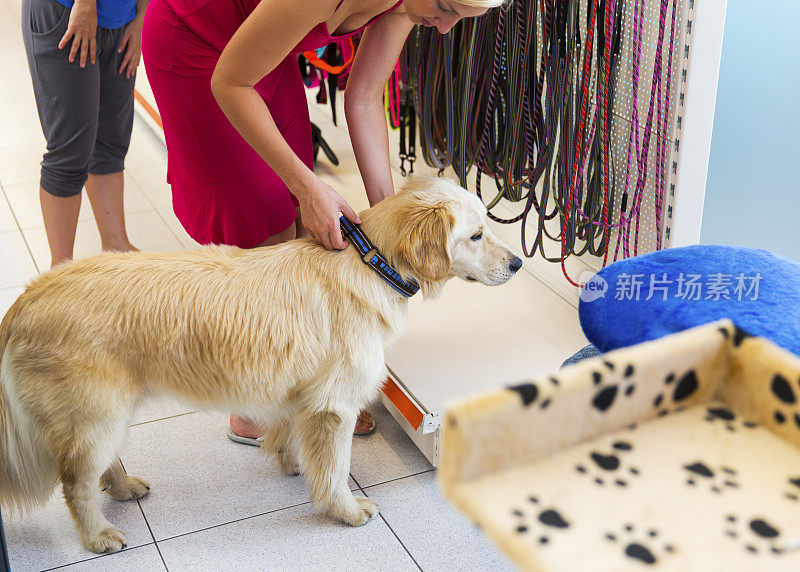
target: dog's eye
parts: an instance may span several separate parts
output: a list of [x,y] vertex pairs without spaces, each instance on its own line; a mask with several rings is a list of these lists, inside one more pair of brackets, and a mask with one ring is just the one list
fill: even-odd
[[474,241],[480,240],[482,237],[482,231],[478,231],[473,235],[471,236],[471,240]]

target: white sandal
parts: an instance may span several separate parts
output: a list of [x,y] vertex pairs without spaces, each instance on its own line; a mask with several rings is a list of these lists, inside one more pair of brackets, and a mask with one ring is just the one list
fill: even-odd
[[229,430],[227,433],[228,438],[237,443],[258,447],[262,446],[263,437],[253,438],[241,436]]

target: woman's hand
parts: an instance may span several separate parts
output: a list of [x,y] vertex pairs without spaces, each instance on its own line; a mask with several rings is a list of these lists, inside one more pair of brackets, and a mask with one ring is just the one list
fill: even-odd
[[124,73],[126,78],[131,78],[135,72],[140,60],[141,55],[142,33],[144,15],[137,12],[137,16],[130,22],[125,27],[118,49],[119,53],[125,52],[121,65],[118,71],[121,75]]
[[70,63],[74,62],[76,54],[80,51],[80,57],[79,64],[82,69],[86,66],[87,56],[91,65],[95,64],[96,56],[97,9],[95,0],[76,0],[71,10],[67,30],[58,45],[59,50],[63,49],[72,37],[72,44],[68,58]]
[[344,199],[329,186],[314,175],[312,186],[302,193],[297,195],[300,205],[300,212],[303,224],[313,237],[329,250],[346,248],[349,243],[342,238],[339,220],[340,213],[353,223],[360,224],[360,219]]

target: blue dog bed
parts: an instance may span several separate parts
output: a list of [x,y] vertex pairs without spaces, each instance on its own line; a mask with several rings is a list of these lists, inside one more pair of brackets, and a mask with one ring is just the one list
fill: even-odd
[[589,281],[581,294],[579,309],[580,321],[586,337],[602,352],[636,344],[724,318],[729,318],[742,330],[751,335],[764,337],[800,356],[800,264],[764,250],[714,245],[700,245],[668,249],[616,262],[603,269]]

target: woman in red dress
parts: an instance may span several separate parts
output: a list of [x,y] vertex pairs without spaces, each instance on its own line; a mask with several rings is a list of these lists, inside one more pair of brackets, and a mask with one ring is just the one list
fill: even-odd
[[[226,0],[151,0],[145,17],[142,52],[147,74],[162,118],[168,152],[168,180],[172,188],[174,212],[188,233],[199,243],[229,244],[245,248],[270,245],[311,234],[328,249],[346,248],[338,223],[340,213],[356,223],[360,220],[343,198],[314,174],[310,120],[295,54],[365,31],[349,76],[345,99],[345,115],[356,159],[371,206],[394,193],[390,168],[387,125],[382,100],[384,88],[413,25],[434,26],[444,34],[461,18],[483,15],[488,8],[501,5],[504,0]],[[246,420],[232,415],[231,426],[234,435],[253,438],[258,430]],[[364,411],[355,432],[369,432],[375,424]]]

